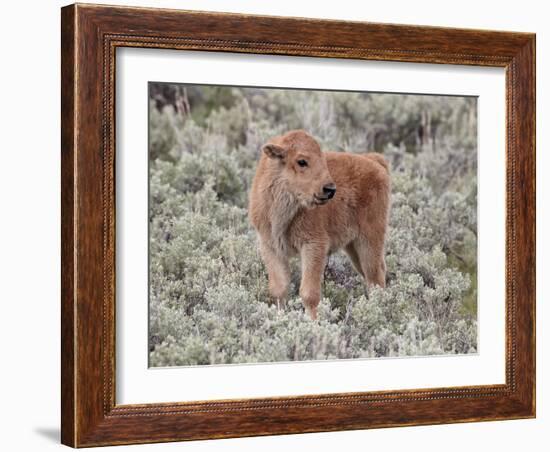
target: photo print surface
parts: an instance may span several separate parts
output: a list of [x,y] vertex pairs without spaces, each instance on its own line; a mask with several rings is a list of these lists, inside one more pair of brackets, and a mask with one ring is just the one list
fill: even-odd
[[161,367],[469,354],[477,352],[477,97],[178,84],[149,82],[149,367]]

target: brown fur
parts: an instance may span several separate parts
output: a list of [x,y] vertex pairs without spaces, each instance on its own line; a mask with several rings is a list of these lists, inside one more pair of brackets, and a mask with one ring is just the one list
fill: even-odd
[[[281,304],[286,298],[290,277],[288,260],[291,256],[300,255],[302,271],[300,295],[311,318],[315,319],[321,295],[321,286],[328,255],[339,249],[345,249],[354,267],[365,279],[368,285],[385,286],[385,274],[384,245],[390,205],[390,180],[387,162],[382,155],[374,153],[358,154],[339,152],[322,152],[317,142],[304,131],[298,130],[273,139],[262,148],[263,152],[257,167],[249,198],[249,218],[258,233],[261,256],[267,268],[270,294]],[[326,199],[326,189],[335,185],[336,190],[333,199]]]

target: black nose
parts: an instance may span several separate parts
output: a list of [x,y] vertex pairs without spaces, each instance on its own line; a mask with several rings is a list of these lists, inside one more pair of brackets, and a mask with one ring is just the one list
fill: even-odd
[[323,192],[326,196],[329,199],[333,198],[336,192],[336,187],[334,183],[331,183],[324,186],[323,187]]

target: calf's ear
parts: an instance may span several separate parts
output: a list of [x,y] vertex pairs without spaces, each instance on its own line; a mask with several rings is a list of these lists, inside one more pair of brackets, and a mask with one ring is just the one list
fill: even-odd
[[286,156],[287,152],[285,148],[276,144],[268,143],[269,144],[265,144],[262,148],[262,151],[269,157],[274,159],[278,159],[283,160]]

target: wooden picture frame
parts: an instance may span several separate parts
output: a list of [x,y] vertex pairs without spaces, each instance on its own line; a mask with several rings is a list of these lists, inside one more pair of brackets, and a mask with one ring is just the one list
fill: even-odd
[[[62,423],[62,443],[77,447],[249,436],[492,420],[530,418],[535,416],[535,34],[321,20],[73,4],[62,9],[62,343],[61,347]],[[115,123],[115,50],[120,46],[227,52],[504,67],[506,78],[506,383],[501,385],[336,394],[308,396],[134,405],[115,404]]]

